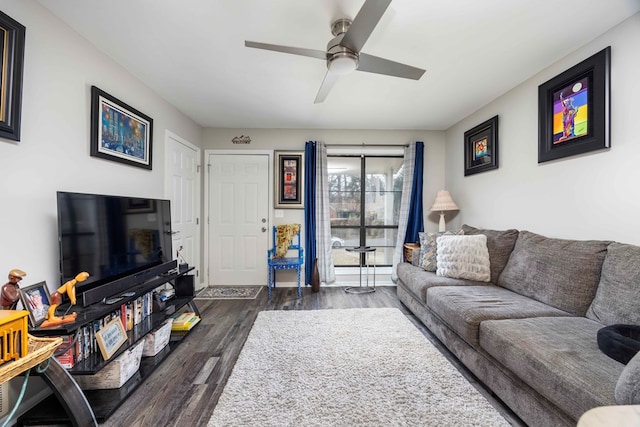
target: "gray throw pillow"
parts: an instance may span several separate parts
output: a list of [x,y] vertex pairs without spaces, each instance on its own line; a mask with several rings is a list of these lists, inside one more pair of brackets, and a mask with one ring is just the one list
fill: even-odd
[[631,359],[622,372],[617,382],[614,395],[616,403],[620,405],[631,405],[640,404],[640,353],[637,353],[636,356]]
[[435,272],[437,268],[437,245],[436,240],[439,236],[446,235],[463,235],[462,229],[457,231],[433,232],[419,232],[420,248],[420,252],[419,267],[420,267],[427,271]]

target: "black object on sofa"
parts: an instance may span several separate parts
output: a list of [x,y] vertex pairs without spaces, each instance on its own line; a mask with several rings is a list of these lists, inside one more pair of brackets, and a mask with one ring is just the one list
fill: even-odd
[[640,350],[640,326],[634,325],[617,324],[604,327],[597,332],[597,340],[599,348],[607,355],[615,360],[626,365]]

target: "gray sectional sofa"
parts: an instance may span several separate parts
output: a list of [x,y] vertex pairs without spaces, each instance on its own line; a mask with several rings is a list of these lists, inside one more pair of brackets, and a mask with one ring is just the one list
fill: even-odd
[[[640,247],[613,242],[553,239],[527,231],[509,230],[484,230],[464,225],[464,235],[486,234],[490,265],[490,282],[480,282],[442,276],[409,263],[401,263],[398,267],[397,293],[401,300],[473,374],[530,426],[574,426],[581,415],[590,408],[621,403],[636,403],[640,393],[640,354],[626,366],[603,353],[596,342],[598,330],[611,324],[640,324]],[[624,381],[618,381],[623,373]]]

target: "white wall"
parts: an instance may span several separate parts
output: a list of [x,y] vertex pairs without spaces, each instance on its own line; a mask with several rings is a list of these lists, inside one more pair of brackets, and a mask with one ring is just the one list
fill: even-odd
[[[475,226],[498,229],[512,228],[525,229],[552,237],[565,238],[613,240],[640,245],[640,223],[637,218],[640,211],[640,135],[638,130],[640,89],[638,78],[640,74],[640,13],[629,19],[489,104],[446,131],[446,184],[460,210],[453,224],[457,226],[466,223]],[[574,65],[606,47],[611,45],[611,149],[540,164],[537,163],[538,131],[538,86]],[[463,132],[496,115],[499,115],[499,169],[465,177],[463,165]]]
[[[328,145],[383,145],[402,145],[414,141],[424,141],[424,183],[423,196],[425,207],[425,228],[429,230],[437,230],[439,217],[426,211],[430,207],[437,190],[442,189],[445,181],[444,157],[445,153],[445,143],[444,132],[436,131],[412,130],[341,130],[307,129],[214,129],[209,128],[204,130],[203,143],[203,149],[274,150],[293,150],[304,151],[306,141],[321,141]],[[302,210],[295,210],[285,209],[283,218],[272,220],[273,225],[294,222],[303,222],[304,214]],[[251,143],[242,145],[232,143],[233,138],[242,135],[251,137]],[[273,219],[273,210],[270,217]]]
[[[23,286],[45,280],[52,291],[59,286],[56,209],[56,190],[154,197],[165,197],[164,160],[165,128],[198,145],[202,144],[202,129],[82,38],[34,0],[0,0],[0,10],[26,26],[26,38],[22,110],[21,142],[0,139],[0,197],[2,209],[0,225],[0,285],[4,283],[5,274],[12,268],[19,268],[27,272]],[[154,119],[152,171],[90,157],[90,89],[93,84]]]

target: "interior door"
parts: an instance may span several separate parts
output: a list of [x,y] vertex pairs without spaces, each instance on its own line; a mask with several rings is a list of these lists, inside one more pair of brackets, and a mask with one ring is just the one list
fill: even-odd
[[221,154],[211,153],[208,157],[208,223],[208,269],[209,285],[267,285],[267,268],[266,259],[269,241],[269,169],[270,159],[268,154]]
[[[194,267],[196,278],[199,278],[200,264],[200,221],[199,217],[200,209],[200,149],[192,144],[167,131],[166,139],[167,149],[167,194],[171,202],[171,222],[173,254],[173,259],[178,258],[179,263],[185,262]],[[200,287],[201,280],[196,280],[196,288]]]

